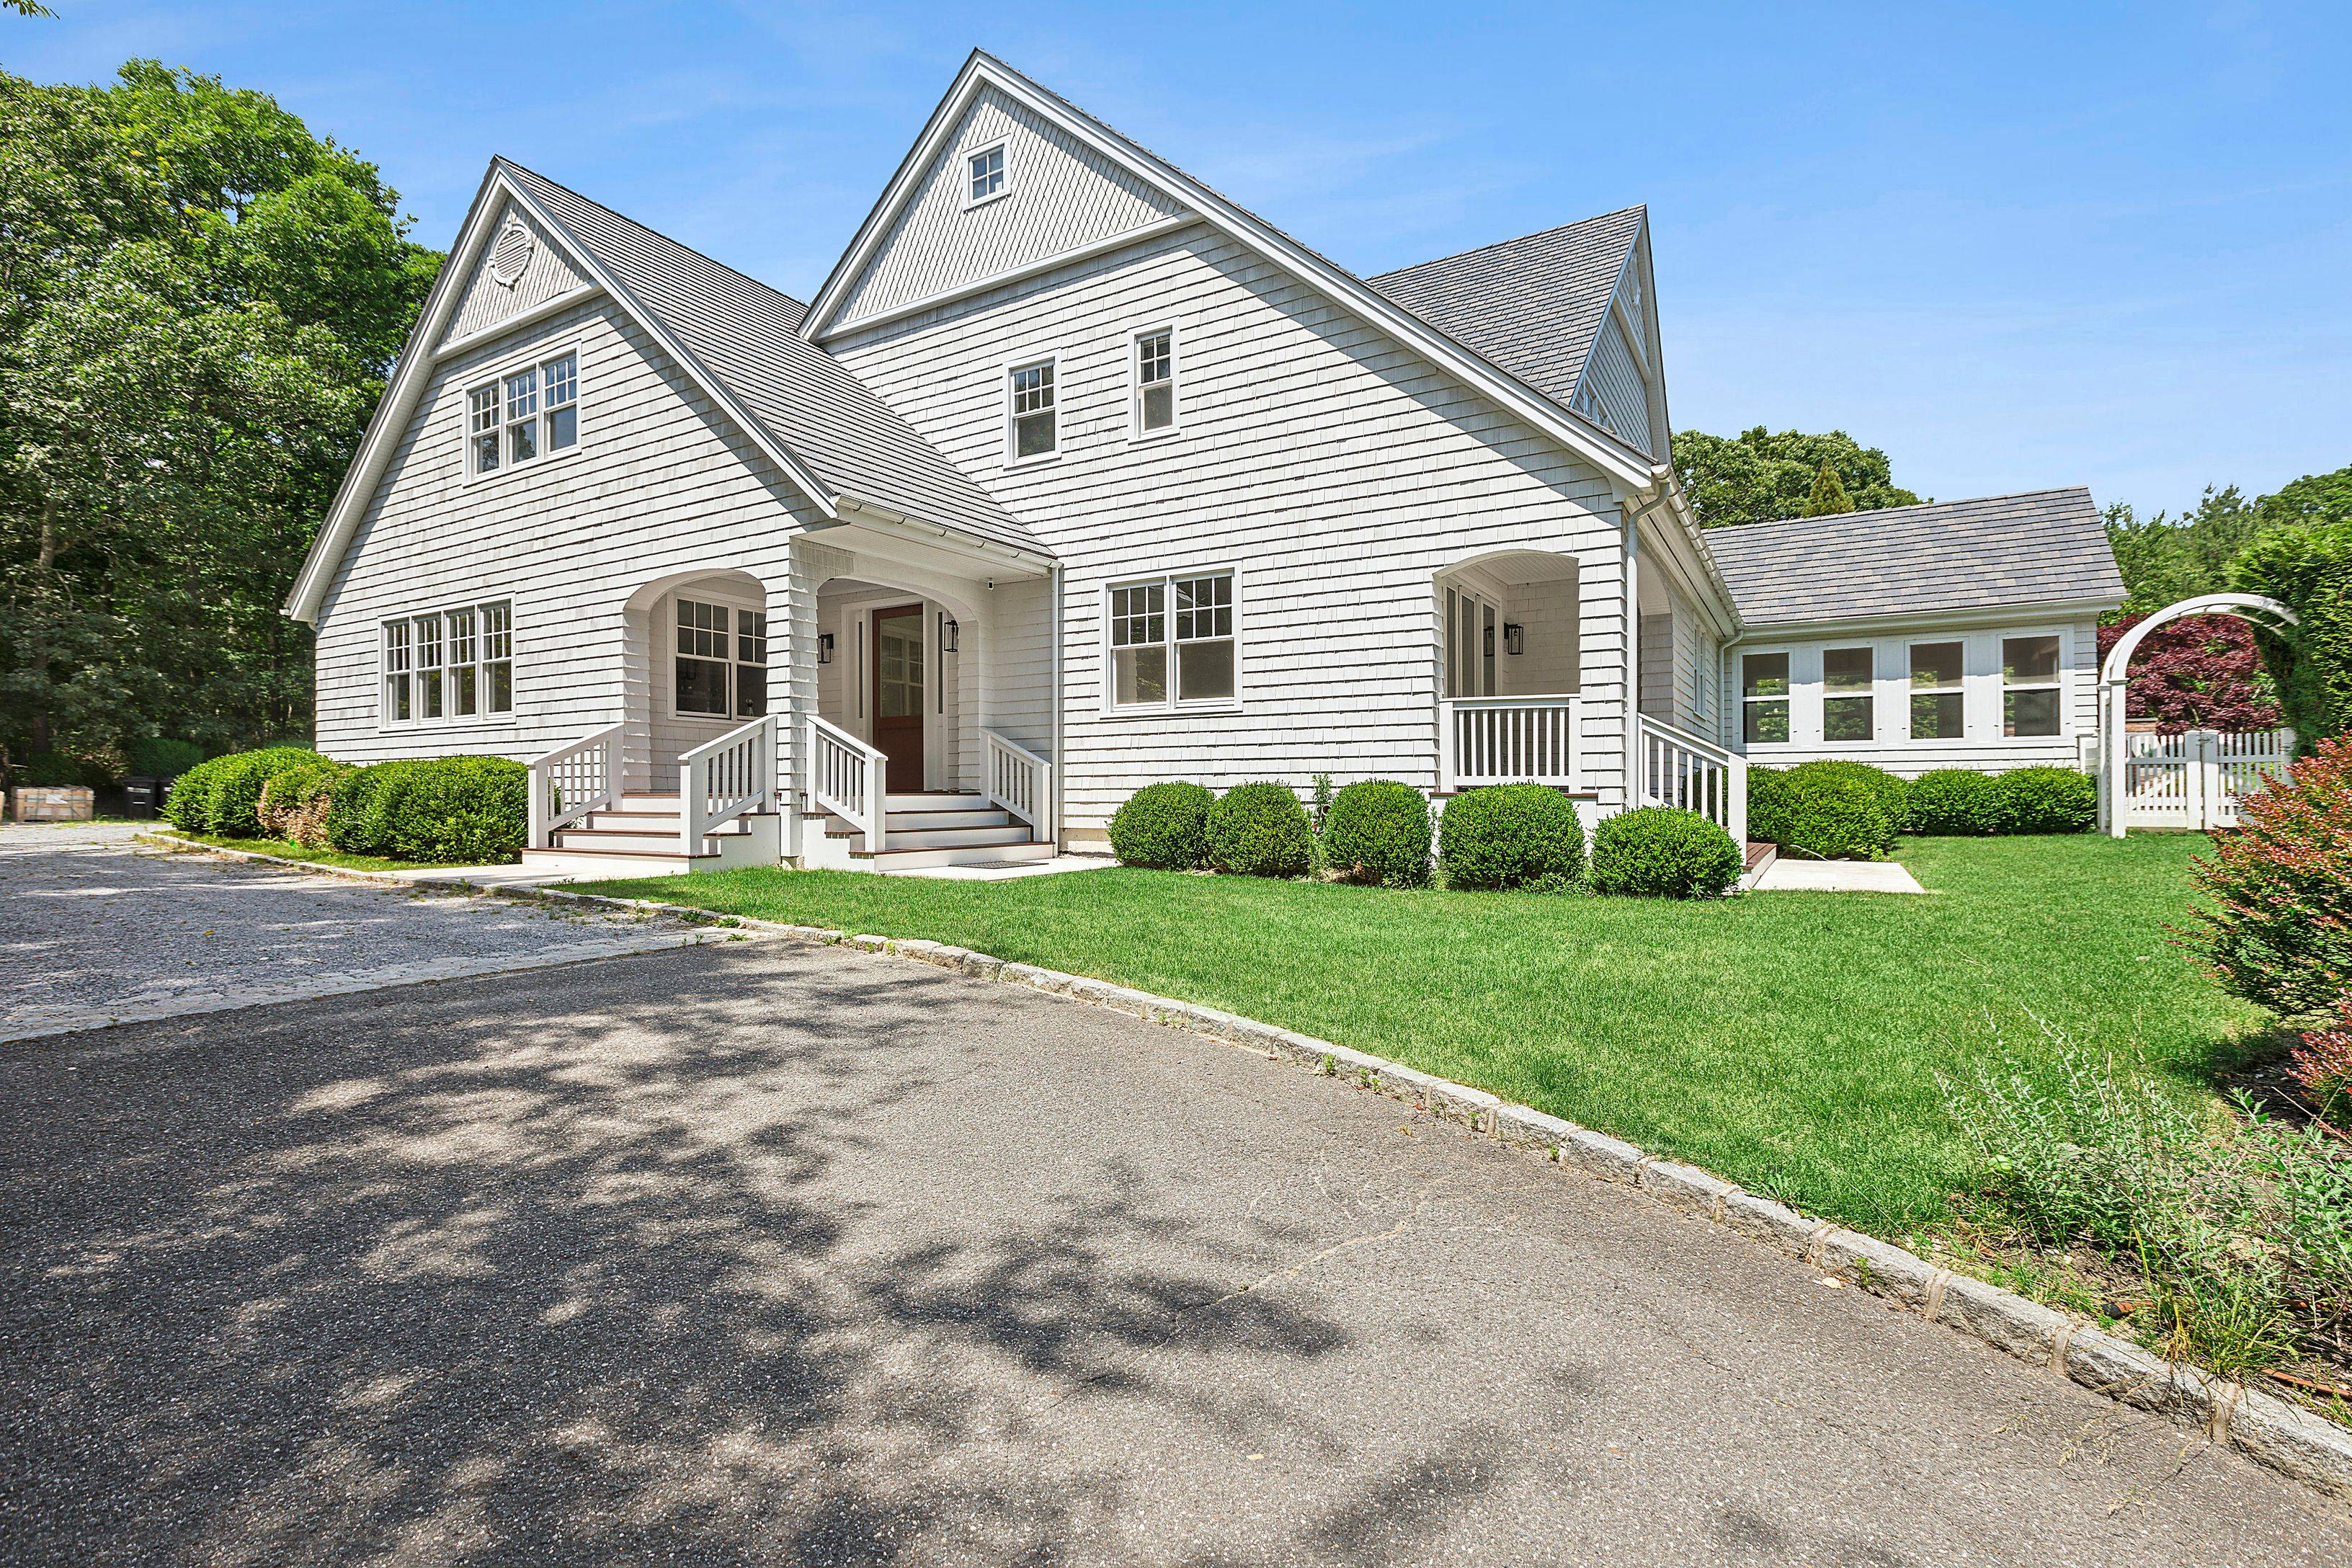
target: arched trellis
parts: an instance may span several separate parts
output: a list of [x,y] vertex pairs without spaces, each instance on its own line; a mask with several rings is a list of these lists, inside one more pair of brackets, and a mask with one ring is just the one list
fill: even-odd
[[2100,673],[2100,812],[2103,824],[2113,837],[2125,837],[2124,793],[2126,789],[2128,668],[2131,658],[2148,636],[2171,622],[2210,615],[2228,615],[2275,630],[2300,624],[2294,612],[2283,603],[2264,596],[2241,593],[2221,593],[2179,601],[2147,616],[2118,640],[2102,663]]

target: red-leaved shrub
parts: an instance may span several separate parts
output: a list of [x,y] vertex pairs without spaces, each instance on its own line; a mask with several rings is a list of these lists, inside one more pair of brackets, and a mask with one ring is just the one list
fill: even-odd
[[2290,1055],[2289,1073],[2324,1110],[2352,1092],[2352,996],[2341,1001],[2335,1024],[2304,1033],[2301,1046]]
[[2194,910],[2205,928],[2197,938],[2224,988],[2289,1018],[2315,1018],[2335,1013],[2352,993],[2352,737],[2321,741],[2313,754],[2295,763],[2288,773],[2241,802],[2239,827],[2220,837],[2213,854],[2196,860],[2195,880],[2211,902]]
[[[2252,630],[2245,621],[2228,616],[2192,616],[2158,628],[2137,650],[2128,672],[2127,697],[2129,717],[2157,719],[2160,732],[2171,734],[2192,729],[2242,731],[2273,729],[2284,721],[2279,709],[2265,692],[2262,664]],[[2097,629],[2097,656],[2103,663],[2116,641],[2147,616],[2136,614]]]

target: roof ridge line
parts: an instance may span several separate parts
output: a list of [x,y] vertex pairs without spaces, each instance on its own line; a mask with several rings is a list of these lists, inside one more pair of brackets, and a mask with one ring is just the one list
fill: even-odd
[[1545,237],[1637,211],[1646,213],[1646,202],[1636,202],[1619,208],[1472,247],[1459,251],[1396,268],[1377,274],[1364,275],[1365,281],[1370,282],[1464,258],[1503,247]]
[[1900,506],[1854,510],[1846,512],[1766,519],[1748,523],[1727,524],[1707,530],[1708,534],[1754,528],[1763,528],[1802,523],[1817,523],[1832,519],[1892,515],[1896,513],[2054,495],[2074,491],[2090,492],[2088,485],[2074,484],[1944,500],[1927,500]]

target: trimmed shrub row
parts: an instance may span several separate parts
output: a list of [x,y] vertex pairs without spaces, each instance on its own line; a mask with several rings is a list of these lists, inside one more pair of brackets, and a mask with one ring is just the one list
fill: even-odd
[[[1293,790],[1278,783],[1243,784],[1220,797],[1197,784],[1163,782],[1138,791],[1114,814],[1109,830],[1113,851],[1125,865],[1170,869],[1210,868],[1245,875],[1298,877],[1309,872],[1317,845],[1315,826]],[[1573,890],[1585,882],[1585,837],[1572,803],[1557,790],[1531,784],[1467,790],[1446,800],[1435,840],[1437,870],[1448,889]],[[1600,890],[1647,896],[1718,896],[1735,886],[1743,868],[1743,853],[1722,829],[1694,812],[1649,807],[1604,823],[1593,847],[1592,883]],[[1342,879],[1403,889],[1431,882],[1433,837],[1430,805],[1418,789],[1399,781],[1372,780],[1349,784],[1330,799],[1319,839],[1327,868]]]
[[1885,771],[1859,762],[1823,760],[1783,769],[1752,768],[1749,774],[1749,836],[1790,850],[1827,858],[1878,858],[1891,849],[1896,835],[1998,835],[2072,833],[2090,830],[2096,818],[2096,785],[2089,776],[2069,766],[2028,766],[1992,775],[1964,769],[1935,769],[1908,783]]
[[166,818],[184,832],[237,838],[278,837],[310,847],[418,861],[472,864],[516,860],[525,839],[528,770],[522,763],[500,758],[462,757],[393,761],[356,769],[300,748],[272,748],[210,759],[189,769],[172,785],[163,808]]

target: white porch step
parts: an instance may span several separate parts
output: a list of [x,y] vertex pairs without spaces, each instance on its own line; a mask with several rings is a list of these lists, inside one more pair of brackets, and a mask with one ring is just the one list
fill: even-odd
[[996,827],[1012,824],[1015,820],[999,807],[971,807],[952,810],[889,810],[886,816],[890,833],[936,828]]
[[667,853],[636,849],[567,847],[522,849],[520,861],[529,868],[564,872],[591,879],[653,877],[720,868],[723,860],[714,853],[688,857],[677,853],[674,847]]
[[885,810],[890,812],[991,809],[985,796],[974,792],[918,792],[887,794],[885,797]]
[[1056,852],[1054,844],[1034,842],[1008,842],[987,846],[971,845],[949,847],[898,847],[893,839],[892,846],[878,853],[853,850],[853,858],[866,869],[880,872],[941,867],[1004,864],[1052,859]]
[[[886,838],[887,851],[898,849],[977,847],[1027,843],[1031,837],[1031,829],[1021,824],[903,830],[895,818],[888,823]],[[852,854],[865,853],[865,834],[853,833]]]

